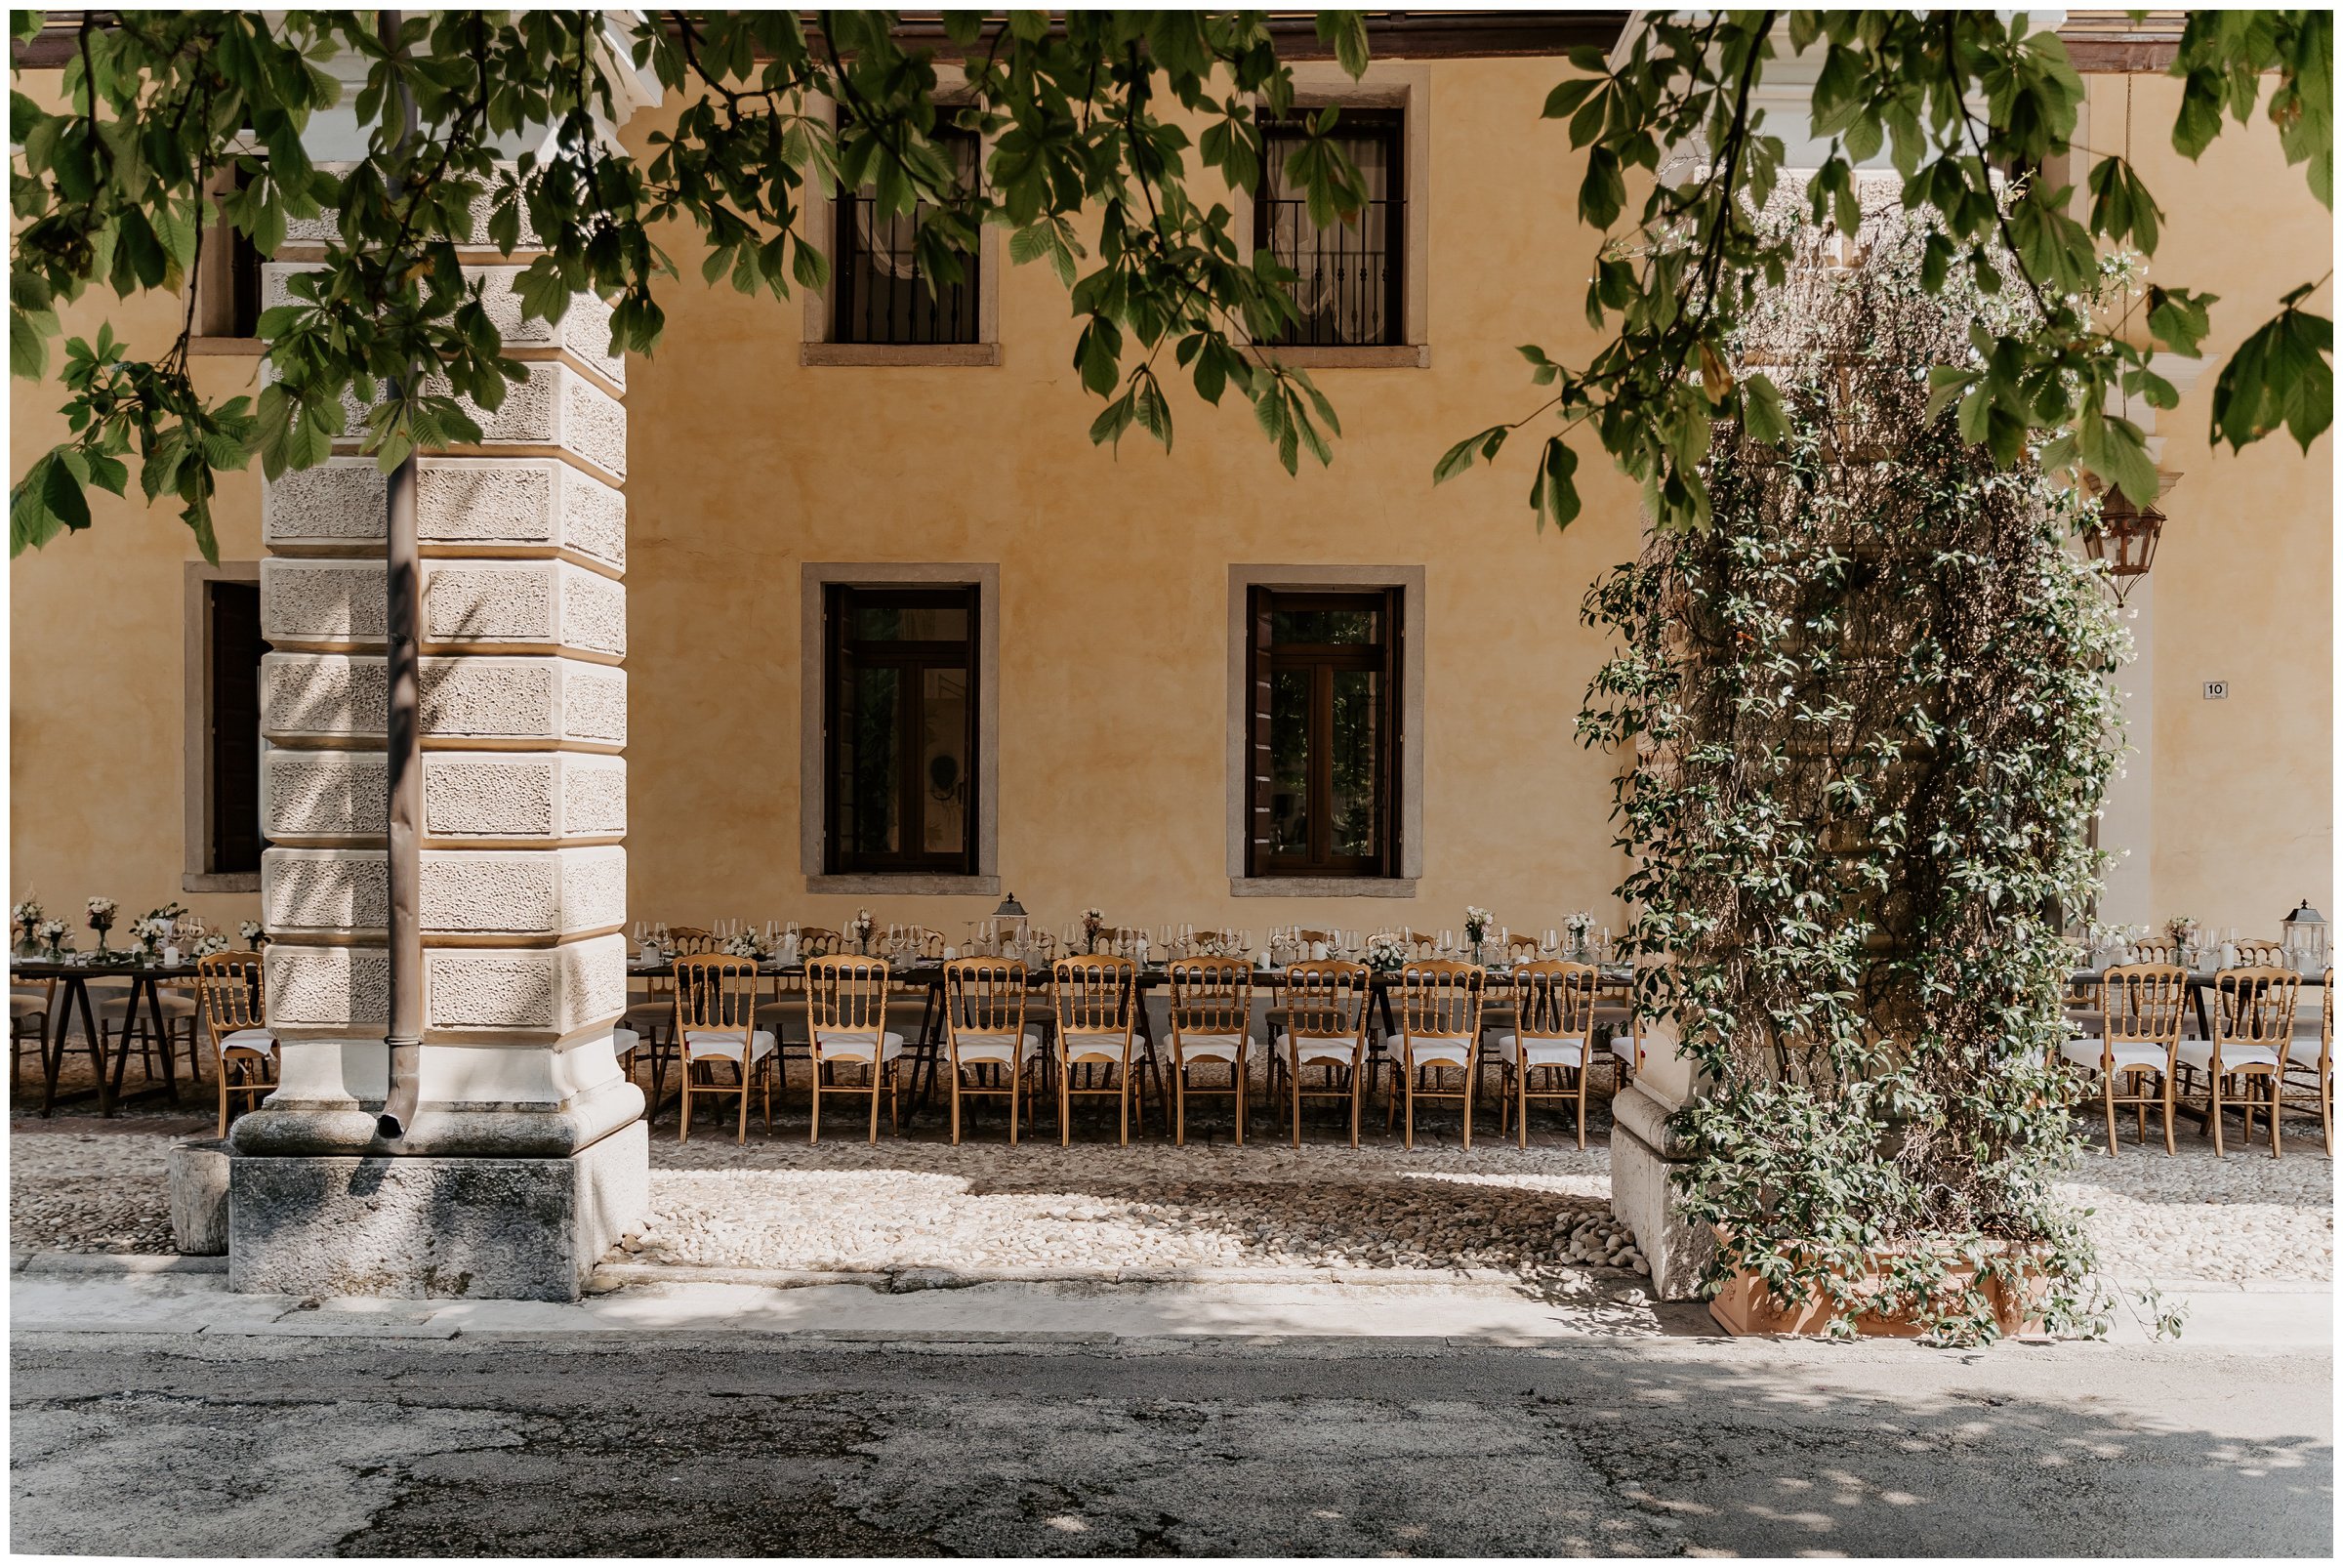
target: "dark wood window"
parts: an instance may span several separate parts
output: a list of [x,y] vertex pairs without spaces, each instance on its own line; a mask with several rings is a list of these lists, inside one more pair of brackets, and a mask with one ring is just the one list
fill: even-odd
[[261,635],[260,594],[257,584],[238,582],[207,583],[208,735],[208,870],[214,873],[256,873],[261,869],[259,676],[262,656],[268,649]]
[[1266,158],[1263,186],[1255,203],[1255,245],[1299,275],[1291,287],[1299,314],[1273,343],[1284,346],[1341,347],[1396,345],[1404,342],[1403,270],[1406,232],[1403,169],[1404,122],[1401,111],[1342,109],[1330,136],[1359,171],[1367,200],[1362,210],[1322,227],[1312,219],[1304,190],[1289,182],[1287,162],[1308,138],[1300,122],[1272,120],[1263,125]]
[[1255,587],[1249,593],[1252,789],[1248,873],[1254,876],[1394,876],[1398,868],[1399,684],[1403,591],[1294,592]]
[[977,586],[864,587],[831,585],[825,600],[825,773],[828,815],[825,861],[831,874],[882,873],[976,874],[977,650],[980,603]]
[[[224,221],[206,232],[198,283],[200,326],[202,336],[248,339],[259,336],[258,319],[262,309],[263,257],[248,236]],[[243,187],[248,179],[240,168],[225,173],[217,183],[216,194],[221,197]]]
[[[917,262],[917,235],[930,205],[922,200],[910,214],[880,215],[867,189],[842,193],[836,203],[838,224],[833,269],[834,315],[832,340],[840,343],[922,345],[971,343],[978,341],[978,255],[960,251],[961,276],[957,282],[933,284]],[[932,139],[951,160],[959,182],[971,186],[978,177],[979,143],[974,133],[939,128]]]

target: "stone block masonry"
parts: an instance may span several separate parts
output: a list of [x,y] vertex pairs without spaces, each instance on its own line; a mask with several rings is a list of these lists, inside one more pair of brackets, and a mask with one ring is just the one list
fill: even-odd
[[483,444],[419,459],[417,522],[424,558],[421,686],[425,1023],[418,1115],[399,1144],[379,1140],[373,1119],[388,1090],[387,999],[385,480],[374,461],[351,450],[265,487],[263,570],[264,904],[269,1021],[282,1046],[279,1089],[234,1127],[229,1275],[239,1290],[574,1298],[602,1248],[637,1217],[646,1189],[641,1093],[618,1071],[611,1033],[627,1003],[624,965],[627,697],[625,364],[609,348],[609,309],[585,299],[557,325],[522,322],[507,298],[514,267],[477,268],[526,377],[495,412],[477,411]]

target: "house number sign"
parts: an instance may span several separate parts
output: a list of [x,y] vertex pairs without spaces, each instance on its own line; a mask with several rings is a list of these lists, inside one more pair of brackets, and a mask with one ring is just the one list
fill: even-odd
[[2203,700],[2224,700],[2229,694],[2227,681],[2208,681],[2203,683]]

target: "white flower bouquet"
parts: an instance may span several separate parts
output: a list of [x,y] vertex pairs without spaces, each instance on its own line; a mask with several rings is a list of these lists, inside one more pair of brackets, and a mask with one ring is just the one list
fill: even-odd
[[230,951],[229,944],[226,937],[217,933],[207,933],[196,940],[193,950],[194,955],[197,959]]
[[46,919],[46,911],[36,897],[28,897],[13,906],[12,926],[21,935],[23,942],[28,945],[33,941]]
[[87,902],[87,923],[98,936],[98,952],[106,952],[108,932],[115,923],[118,907],[116,901],[107,897],[91,897]]
[[1489,910],[1476,906],[1468,906],[1465,917],[1464,926],[1467,943],[1477,946],[1482,942],[1495,919]]
[[1381,973],[1395,972],[1405,966],[1409,957],[1408,943],[1398,934],[1386,932],[1372,935],[1365,946],[1364,961],[1371,971]]
[[48,918],[40,923],[37,929],[41,944],[53,957],[62,952],[68,928],[62,919]]

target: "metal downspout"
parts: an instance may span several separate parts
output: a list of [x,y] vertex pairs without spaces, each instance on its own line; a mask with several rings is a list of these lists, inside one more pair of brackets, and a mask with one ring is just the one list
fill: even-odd
[[[419,903],[422,773],[418,716],[419,683],[420,567],[416,509],[417,457],[411,449],[387,478],[388,872],[389,1091],[376,1127],[380,1138],[401,1140],[412,1124],[418,1101],[423,1005],[423,962]],[[400,130],[389,188],[393,202],[399,194],[404,156],[418,135],[418,114],[412,93],[401,78],[396,88]],[[386,48],[396,54],[403,12],[380,12],[377,25]],[[408,376],[391,379],[389,394],[396,400],[420,369],[410,366]]]

